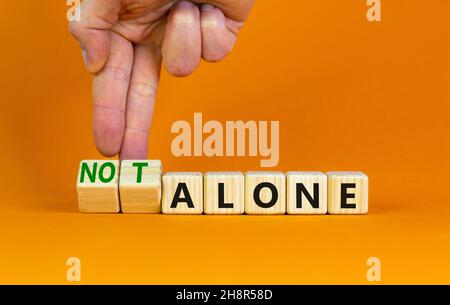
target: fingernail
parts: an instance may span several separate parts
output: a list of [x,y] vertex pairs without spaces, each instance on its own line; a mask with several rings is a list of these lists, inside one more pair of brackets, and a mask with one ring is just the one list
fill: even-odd
[[195,7],[195,4],[191,3],[193,2],[187,1],[180,1],[175,5],[181,8],[191,8]]
[[205,11],[210,11],[215,9],[215,7],[213,5],[209,4],[204,4],[201,6],[201,10],[207,12]]
[[82,52],[82,54],[84,62],[86,69],[88,68],[89,62],[88,55],[87,51],[83,49]]

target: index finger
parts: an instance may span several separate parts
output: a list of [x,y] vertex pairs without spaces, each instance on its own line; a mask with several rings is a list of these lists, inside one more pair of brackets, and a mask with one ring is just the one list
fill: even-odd
[[133,61],[133,47],[131,43],[121,36],[110,31],[111,45],[111,50],[110,55],[104,67],[99,73],[94,76],[93,85],[94,115],[94,136],[96,145],[99,152],[106,156],[113,156],[119,153],[123,137],[125,121],[125,109],[128,89]]

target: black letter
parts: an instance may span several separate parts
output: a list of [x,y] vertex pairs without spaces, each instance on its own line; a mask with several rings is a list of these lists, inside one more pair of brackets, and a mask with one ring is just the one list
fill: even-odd
[[224,194],[224,183],[220,183],[218,184],[219,190],[218,188],[219,204],[219,208],[232,208],[234,207],[233,203],[225,203]]
[[353,193],[347,193],[347,189],[352,188],[356,188],[356,184],[354,183],[342,183],[341,186],[341,208],[344,209],[352,209],[356,208],[356,204],[349,204],[347,203],[347,199],[351,198],[355,198],[355,194]]
[[314,183],[313,185],[314,199],[307,190],[303,183],[297,183],[296,186],[297,186],[296,190],[297,202],[296,200],[297,206],[297,208],[302,208],[302,193],[303,193],[310,203],[313,208],[319,208],[319,183]]
[[[189,208],[194,208],[194,204],[193,203],[187,187],[186,183],[179,183],[176,190],[174,197],[171,204],[171,208],[176,208],[179,202],[186,202]],[[182,191],[184,196],[183,198],[180,198],[180,195]]]
[[[255,202],[259,207],[264,208],[269,208],[273,207],[276,203],[278,199],[278,192],[276,186],[271,183],[267,182],[263,182],[263,183],[258,184],[255,189],[253,194],[253,198]],[[266,187],[270,189],[272,193],[272,199],[267,203],[262,202],[260,198],[260,191],[265,187]]]

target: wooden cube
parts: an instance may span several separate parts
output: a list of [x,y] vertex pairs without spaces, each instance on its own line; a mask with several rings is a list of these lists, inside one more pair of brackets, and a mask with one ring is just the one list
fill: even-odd
[[121,209],[123,213],[161,213],[161,184],[162,168],[161,161],[157,160],[126,160],[121,162],[119,189],[120,195]]
[[284,173],[278,172],[247,172],[245,175],[245,214],[285,214],[286,210],[286,177]]
[[119,181],[119,161],[86,160],[80,163],[77,181],[78,204],[80,212],[91,213],[119,213],[120,211],[119,193],[118,189]]
[[198,172],[173,172],[164,174],[162,178],[163,185],[162,208],[162,212],[165,214],[203,214],[203,174]]
[[328,172],[328,214],[368,214],[368,176],[360,172]]
[[209,172],[204,175],[204,210],[205,214],[243,214],[245,207],[244,203],[245,187],[244,175],[240,172]]
[[327,214],[327,175],[320,172],[289,172],[286,174],[287,178],[287,214]]

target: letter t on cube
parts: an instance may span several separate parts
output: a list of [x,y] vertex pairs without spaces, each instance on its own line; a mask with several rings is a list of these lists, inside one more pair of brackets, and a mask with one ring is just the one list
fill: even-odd
[[162,165],[160,160],[126,160],[121,162],[121,169],[119,186],[122,212],[125,213],[151,213],[156,214],[161,212],[161,187]]

